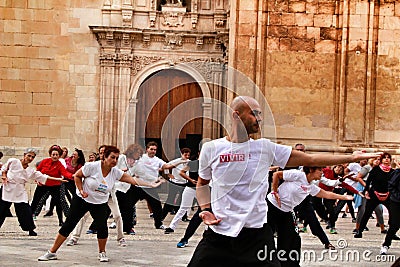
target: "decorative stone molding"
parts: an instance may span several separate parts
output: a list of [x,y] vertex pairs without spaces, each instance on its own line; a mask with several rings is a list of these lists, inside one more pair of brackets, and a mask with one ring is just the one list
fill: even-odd
[[184,26],[183,20],[186,13],[186,8],[184,7],[167,6],[163,6],[162,8],[162,12],[164,20],[162,24],[165,26],[173,27]]
[[180,48],[182,47],[183,43],[183,34],[170,33],[166,33],[165,36],[165,48],[170,49],[175,49],[179,47]]
[[215,27],[216,29],[223,28],[225,27],[225,23],[227,19],[225,14],[216,14],[214,15],[214,19]]
[[178,59],[180,63],[184,63],[189,65],[195,69],[203,75],[207,82],[211,82],[212,80],[212,76],[215,71],[221,71],[225,69],[226,64],[223,58],[196,58],[186,57],[182,57]]
[[164,59],[164,57],[156,56],[133,56],[132,69],[132,75],[134,76],[147,65],[151,64],[160,60]]
[[198,46],[202,46],[204,43],[204,37],[202,36],[197,36],[196,39],[196,45]]
[[131,9],[122,9],[122,26],[125,27],[132,27],[132,15],[133,13]]
[[149,17],[150,27],[153,28],[154,28],[156,24],[157,12],[155,11],[150,11],[149,13]]

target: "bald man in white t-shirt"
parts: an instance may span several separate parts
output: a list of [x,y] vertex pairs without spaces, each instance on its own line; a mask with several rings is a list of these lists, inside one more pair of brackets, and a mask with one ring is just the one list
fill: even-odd
[[[203,238],[198,245],[188,266],[280,266],[276,253],[273,236],[271,229],[267,223],[267,204],[265,200],[268,189],[268,174],[270,165],[275,165],[283,168],[287,166],[321,166],[354,161],[379,155],[379,153],[355,153],[351,155],[307,154],[293,150],[288,146],[280,145],[263,138],[256,140],[251,139],[249,135],[256,133],[260,130],[261,115],[262,111],[260,105],[254,98],[246,96],[239,96],[234,98],[228,111],[232,124],[231,130],[228,136],[205,143],[200,154],[199,165],[199,177],[197,185],[197,199],[203,211],[199,214],[203,221],[208,227],[204,233]],[[208,185],[212,181],[211,193]]]

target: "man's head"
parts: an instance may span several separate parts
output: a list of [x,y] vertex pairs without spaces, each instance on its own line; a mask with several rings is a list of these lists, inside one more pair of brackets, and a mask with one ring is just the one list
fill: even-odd
[[181,155],[183,159],[188,159],[190,158],[191,150],[188,148],[182,148],[181,151]]
[[156,142],[152,141],[151,141],[146,144],[146,152],[147,154],[150,158],[155,156],[157,151],[158,145]]
[[233,124],[234,127],[242,132],[246,131],[247,135],[250,134],[257,133],[260,129],[260,125],[259,125],[262,120],[261,113],[261,109],[259,104],[254,98],[247,96],[239,96],[234,98],[230,106],[232,114]]
[[301,152],[305,152],[305,146],[303,144],[299,143],[295,145],[294,149]]

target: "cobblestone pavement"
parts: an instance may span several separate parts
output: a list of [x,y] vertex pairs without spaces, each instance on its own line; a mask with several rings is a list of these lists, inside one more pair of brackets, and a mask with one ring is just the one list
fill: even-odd
[[[7,218],[0,231],[0,266],[95,266],[99,265],[120,266],[186,266],[200,238],[204,227],[201,226],[186,248],[177,248],[176,244],[183,235],[187,222],[181,222],[175,232],[167,235],[161,230],[154,229],[153,222],[149,217],[144,202],[139,202],[138,209],[138,224],[135,229],[137,234],[133,236],[126,236],[129,245],[125,248],[117,246],[115,229],[110,229],[109,240],[107,244],[107,254],[110,259],[109,263],[99,263],[97,257],[97,244],[95,235],[84,234],[77,245],[71,247],[64,244],[58,252],[58,261],[38,262],[37,257],[41,256],[51,245],[58,229],[56,215],[49,217],[43,217],[44,211],[39,215],[36,222],[38,237],[31,237],[20,229],[16,217]],[[380,246],[385,236],[380,233],[379,228],[375,227],[376,220],[371,219],[368,225],[370,230],[364,233],[364,239],[354,239],[351,233],[354,226],[350,218],[340,218],[337,226],[338,234],[332,235],[326,230],[327,234],[331,241],[338,249],[329,253],[325,250],[318,239],[310,233],[301,233],[303,259],[301,266],[341,266],[345,264],[349,266],[390,266],[399,255],[400,241],[394,241],[389,251],[392,255],[383,258],[379,257]],[[165,225],[172,219],[172,215],[168,215]],[[88,221],[85,229],[90,225]]]

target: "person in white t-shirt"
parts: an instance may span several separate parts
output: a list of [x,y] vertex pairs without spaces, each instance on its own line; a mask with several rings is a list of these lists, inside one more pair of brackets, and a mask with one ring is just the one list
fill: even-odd
[[109,260],[106,254],[106,244],[108,236],[108,232],[107,221],[109,212],[107,201],[108,203],[110,193],[116,181],[126,182],[135,185],[143,185],[151,187],[156,187],[160,184],[160,180],[149,183],[144,182],[136,178],[129,175],[116,167],[120,151],[116,146],[105,146],[104,153],[104,160],[86,163],[83,167],[74,174],[74,178],[77,189],[77,197],[73,198],[70,209],[70,213],[57,235],[53,245],[44,255],[38,258],[39,261],[57,260],[57,256],[56,252],[74,229],[82,217],[89,211],[96,225],[99,253],[98,259],[102,262],[108,262]]
[[[359,182],[357,180],[357,176],[362,167],[367,164],[367,160],[360,160],[362,161],[350,163],[344,170],[345,174],[344,178],[346,178],[344,182],[354,188],[358,187]],[[340,212],[346,203],[350,214],[352,218],[352,222],[355,223],[356,221],[353,204],[352,201],[340,201],[337,204],[337,208],[336,208],[338,215]],[[354,195],[350,190],[346,189],[342,189],[341,194]],[[342,214],[345,216],[346,213]]]
[[31,179],[44,184],[47,179],[57,181],[68,182],[62,178],[55,178],[42,173],[28,166],[36,156],[37,152],[34,148],[29,148],[25,150],[23,159],[10,158],[1,168],[2,176],[2,187],[0,190],[0,227],[1,227],[9,211],[10,206],[13,203],[21,228],[25,231],[29,231],[29,236],[37,236],[37,234],[34,230],[36,227],[33,220],[31,208],[28,202],[28,195],[25,186]]
[[[298,170],[289,170],[274,172],[271,187],[272,191],[267,195],[268,209],[268,224],[278,233],[277,244],[277,250],[280,256],[281,266],[299,266],[300,259],[301,239],[298,233],[296,221],[296,217],[292,209],[299,204],[309,195],[327,199],[353,200],[353,196],[341,195],[326,191],[311,183],[314,180],[320,180],[322,175],[322,167],[309,167],[303,166],[302,171]],[[278,187],[280,180],[285,181]]]
[[[263,138],[256,140],[251,139],[249,135],[259,132],[262,111],[258,102],[253,98],[246,96],[239,96],[234,98],[228,111],[232,125],[230,133],[227,137],[205,143],[200,154],[199,178],[197,185],[197,198],[202,210],[200,216],[205,224],[209,226],[204,233],[202,239],[196,248],[188,266],[280,266],[276,253],[273,235],[270,227],[267,223],[267,204],[265,199],[268,191],[268,174],[271,164],[283,168],[287,166],[320,166],[355,161],[365,158],[374,157],[380,153],[364,153],[358,152],[350,155],[308,154],[293,150],[288,146],[280,145]],[[208,184],[212,181],[211,193]]]
[[[162,219],[163,221],[168,214],[168,212],[176,212],[180,205],[181,204],[183,191],[187,184],[188,180],[180,174],[181,170],[187,167],[187,163],[190,157],[191,151],[189,148],[182,148],[180,152],[181,152],[181,157],[174,159],[168,163],[176,166],[177,167],[172,169],[172,174],[167,173],[170,179],[168,185],[168,196],[166,201],[164,204],[162,211]],[[174,201],[178,195],[176,203]]]
[[[149,183],[154,182],[160,179],[159,172],[167,169],[171,169],[176,167],[180,163],[172,164],[167,163],[161,159],[156,156],[158,145],[156,142],[151,141],[146,144],[146,152],[141,158],[138,162],[136,169],[136,176],[142,180]],[[165,227],[162,222],[162,207],[158,193],[158,189],[152,188],[145,186],[136,186],[132,187],[133,191],[133,198],[132,202],[134,205],[140,200],[145,199],[150,207],[153,213],[154,224],[156,229],[160,229],[165,230]]]

